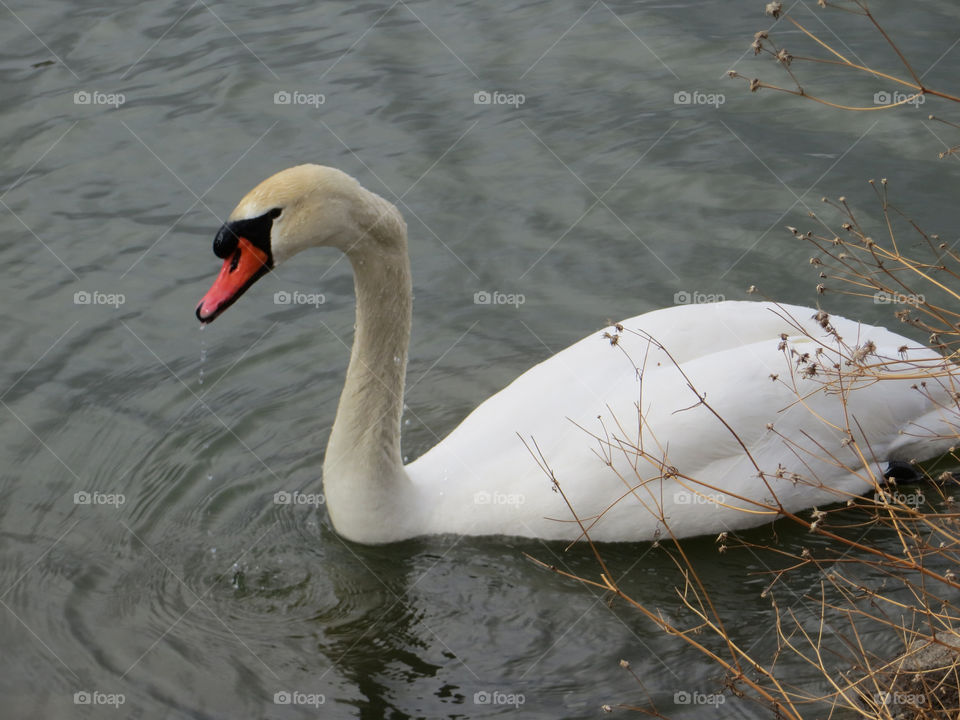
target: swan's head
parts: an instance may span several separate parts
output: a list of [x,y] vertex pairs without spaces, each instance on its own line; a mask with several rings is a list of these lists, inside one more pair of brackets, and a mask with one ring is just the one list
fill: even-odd
[[361,186],[354,178],[334,168],[308,164],[286,169],[261,182],[243,198],[217,233],[213,245],[214,254],[224,262],[215,282],[195,310],[200,322],[210,322],[231,305],[260,278],[287,259],[311,246],[330,246],[338,248],[349,255],[360,253],[374,245],[388,250],[397,243],[405,253],[405,223],[394,206]]

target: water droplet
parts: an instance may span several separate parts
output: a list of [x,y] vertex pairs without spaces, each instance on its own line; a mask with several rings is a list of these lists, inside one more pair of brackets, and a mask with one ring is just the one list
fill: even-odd
[[[205,339],[201,339],[200,352],[200,364],[198,380],[199,385],[203,384],[204,375],[204,371],[203,364],[205,363],[207,356],[207,350],[206,343]],[[200,329],[203,330],[203,324]]]

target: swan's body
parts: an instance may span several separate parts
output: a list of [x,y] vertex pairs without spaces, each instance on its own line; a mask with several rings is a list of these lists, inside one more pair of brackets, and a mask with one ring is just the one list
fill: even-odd
[[[384,543],[427,534],[510,535],[569,540],[582,535],[567,502],[597,541],[648,541],[667,530],[679,537],[752,526],[774,519],[778,513],[757,503],[793,512],[863,493],[872,486],[866,478],[888,460],[924,459],[944,452],[950,441],[934,437],[951,429],[949,379],[941,356],[885,329],[831,317],[831,336],[806,308],[748,301],[674,307],[641,315],[591,335],[531,369],[481,405],[435,447],[405,468],[400,457],[400,425],[412,299],[405,224],[395,207],[337,170],[307,164],[278,173],[247,194],[216,239],[215,252],[226,260],[220,276],[196,311],[202,321],[211,321],[268,269],[306,247],[331,244],[345,252],[354,267],[358,319],[348,372],[324,462],[324,493],[336,531],[358,542]],[[901,360],[929,368],[932,380],[920,389],[911,378],[851,379],[837,335],[849,351],[876,345],[869,357]],[[858,386],[843,401],[823,385],[831,379]],[[852,452],[844,427],[873,454],[866,463]],[[533,441],[564,492],[559,493],[531,453]],[[813,363],[820,368],[812,375],[801,371]]]

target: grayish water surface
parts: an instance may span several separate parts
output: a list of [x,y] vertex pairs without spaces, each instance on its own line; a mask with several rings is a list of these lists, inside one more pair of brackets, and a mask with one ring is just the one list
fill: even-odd
[[[705,708],[673,704],[675,692],[717,692],[718,669],[629,609],[530,564],[523,552],[586,574],[598,571],[588,551],[532,542],[438,538],[381,548],[350,546],[332,533],[325,510],[274,505],[277,491],[319,492],[321,460],[346,365],[353,319],[350,268],[332,252],[311,252],[260,283],[215,325],[199,333],[192,310],[219,268],[209,246],[217,228],[243,193],[268,174],[303,161],[336,165],[400,206],[408,220],[416,297],[404,453],[415,458],[512,377],[606,322],[672,304],[678,292],[742,299],[751,283],[783,302],[815,303],[808,248],[784,233],[825,195],[846,194],[870,218],[877,214],[865,180],[889,175],[898,199],[931,229],[953,238],[955,166],[934,156],[957,137],[942,125],[924,124],[933,103],[892,113],[844,114],[778,94],[754,95],[722,74],[735,64],[751,76],[758,66],[746,53],[753,31],[769,26],[760,2],[500,2],[149,3],[94,7],[52,0],[39,5],[15,1],[0,11],[2,295],[2,470],[0,474],[0,694],[5,718],[503,717],[519,714],[512,704],[481,704],[483,691],[523,697],[523,718],[596,718],[603,703],[640,702],[645,695],[617,661],[627,658],[662,711],[673,717],[704,717]],[[775,646],[763,571],[772,558],[718,553],[707,538],[687,544],[734,636],[764,658]],[[956,83],[960,9],[952,2],[875,3],[931,85]],[[610,568],[643,601],[676,613],[670,560],[656,547],[610,547]],[[890,306],[834,304],[832,310],[889,323]],[[524,294],[520,307],[475,304],[479,290]],[[871,37],[853,18],[825,15],[831,27],[853,41]],[[73,702],[81,691],[124,695],[120,709]],[[274,304],[280,292],[324,293],[322,306]],[[474,103],[475,92],[522,93],[519,107]],[[724,94],[720,107],[674,103],[683,91]],[[273,702],[282,690],[324,696],[318,707]],[[722,717],[766,717],[765,710],[728,699]],[[124,495],[120,506],[75,503],[81,492]],[[277,92],[324,95],[316,105],[274,103]],[[798,573],[793,603],[818,581]],[[871,81],[855,86],[863,99],[886,87]],[[888,57],[874,41],[863,50],[867,61]],[[795,662],[785,670],[801,680],[811,671]],[[781,528],[780,543],[810,542]],[[821,89],[843,95],[845,87],[833,79]]]

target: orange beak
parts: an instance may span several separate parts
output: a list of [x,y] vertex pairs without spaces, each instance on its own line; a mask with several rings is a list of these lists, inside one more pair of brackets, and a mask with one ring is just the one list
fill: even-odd
[[196,316],[203,323],[211,322],[232,304],[258,279],[270,270],[267,253],[253,245],[245,237],[240,237],[235,251],[225,259],[218,277],[196,308]]

